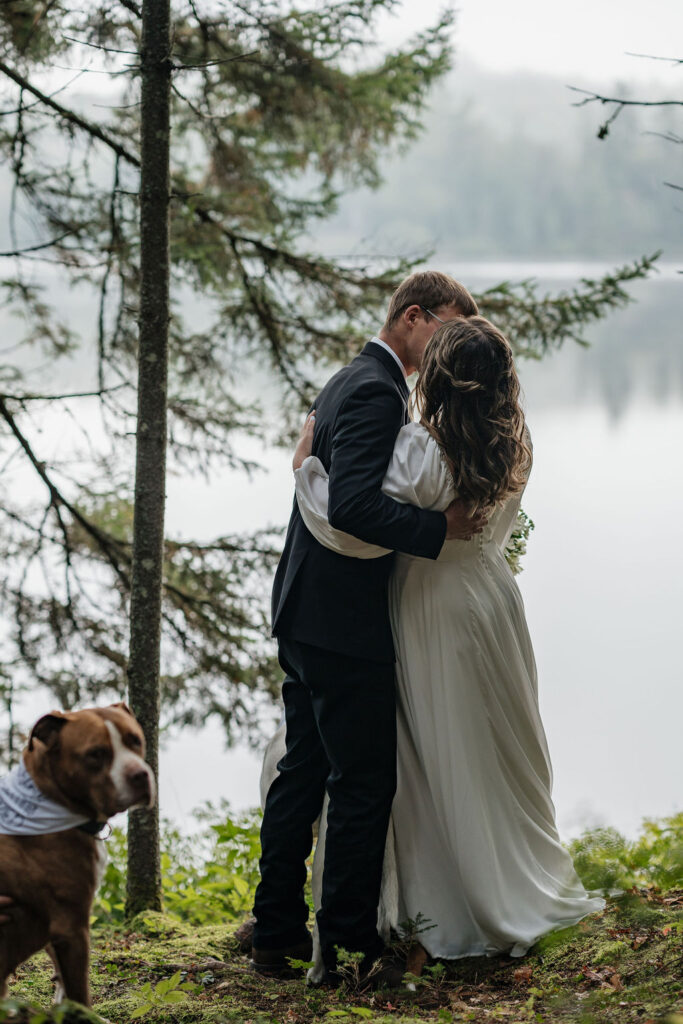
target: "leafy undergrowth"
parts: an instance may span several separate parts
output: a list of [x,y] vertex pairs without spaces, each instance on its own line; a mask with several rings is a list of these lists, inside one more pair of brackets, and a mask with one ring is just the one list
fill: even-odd
[[[406,1024],[420,1021],[449,1022],[557,1022],[561,1024],[683,1023],[683,889],[636,888],[608,902],[606,910],[569,929],[544,937],[525,958],[479,958],[428,966],[413,988],[372,994],[345,987],[337,991],[307,989],[302,979],[287,981],[266,980],[251,973],[232,936],[235,925],[194,927],[167,916],[149,913],[137,916],[128,932],[99,928],[94,931],[91,975],[96,1013],[115,1024],[138,1020],[167,1024],[300,1024],[368,1021],[372,1024]],[[13,999],[0,1010],[0,1019],[25,1024],[78,1024],[94,1019],[75,1007],[64,1006],[48,1012],[51,986],[49,960],[42,954],[20,969],[10,989]]]
[[42,954],[20,969],[10,988],[11,999],[0,1003],[0,1024],[83,1024],[104,1019],[116,1024],[139,1020],[156,1024],[355,1024],[366,1018],[372,1024],[391,1024],[507,1021],[511,1024],[636,1024],[683,1024],[683,812],[665,819],[644,821],[639,835],[631,841],[612,828],[592,828],[569,845],[576,868],[587,889],[611,893],[606,910],[567,930],[547,936],[523,959],[478,958],[441,965],[428,964],[412,989],[373,995],[345,987],[336,992],[306,989],[303,979],[285,982],[263,979],[250,973],[246,957],[240,955],[233,933],[252,905],[258,875],[259,815],[256,811],[231,819],[228,806],[204,807],[197,815],[199,829],[188,837],[167,823],[162,832],[163,889],[167,915],[142,914],[127,929],[123,923],[126,880],[125,834],[117,829],[108,844],[109,862],[93,911],[92,988],[97,1017],[66,1003],[51,1011],[51,964]]

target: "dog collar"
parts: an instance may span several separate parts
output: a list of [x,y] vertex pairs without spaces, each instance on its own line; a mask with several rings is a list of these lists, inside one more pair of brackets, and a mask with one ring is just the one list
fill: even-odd
[[108,823],[106,822],[99,822],[95,820],[91,820],[77,826],[78,830],[82,831],[91,836],[97,836],[105,828]]

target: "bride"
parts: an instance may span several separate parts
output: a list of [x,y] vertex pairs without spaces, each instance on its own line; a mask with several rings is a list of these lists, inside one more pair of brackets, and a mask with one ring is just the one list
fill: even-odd
[[[500,331],[480,316],[446,322],[428,342],[412,402],[419,419],[400,430],[382,488],[394,500],[442,511],[458,496],[475,508],[491,508],[487,526],[473,541],[446,541],[436,562],[398,553],[390,585],[390,610],[396,655],[398,751],[398,782],[387,843],[379,918],[383,934],[406,920],[428,920],[419,940],[431,956],[450,959],[502,952],[521,957],[543,933],[575,923],[604,906],[604,900],[587,895],[558,836],[551,797],[552,769],[538,704],[536,668],[520,593],[505,557],[531,463],[530,443],[519,401],[519,384],[509,344]],[[315,419],[308,418],[294,460],[298,504],[306,526],[320,543],[346,556],[371,559],[388,552],[332,528],[327,521],[327,475],[321,461],[310,455]],[[313,868],[314,899],[319,907],[324,845],[325,811]],[[275,736],[265,764],[275,764],[283,742],[282,734]],[[316,942],[316,964],[308,979],[318,981],[324,971]]]

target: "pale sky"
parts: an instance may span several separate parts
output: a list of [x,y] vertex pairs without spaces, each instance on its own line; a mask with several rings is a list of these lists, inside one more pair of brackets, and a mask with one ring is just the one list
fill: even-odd
[[[470,0],[457,0],[458,14],[455,39],[458,53],[491,70],[528,70],[560,75],[570,84],[575,76],[601,83],[617,79],[634,84],[658,78],[670,84],[671,98],[683,97],[683,67],[626,56],[627,51],[683,59],[683,2],[678,0],[571,0]],[[381,29],[381,42],[388,46],[405,38],[406,34],[432,23],[444,6],[444,0],[405,0],[393,16],[384,19]]]

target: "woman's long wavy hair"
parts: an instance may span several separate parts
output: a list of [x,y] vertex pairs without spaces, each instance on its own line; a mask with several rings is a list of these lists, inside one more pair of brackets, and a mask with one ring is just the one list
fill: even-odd
[[495,326],[480,315],[452,321],[439,328],[431,338],[425,350],[420,373],[413,395],[413,405],[423,426],[429,431],[441,448],[451,466],[457,495],[473,509],[494,504],[523,489],[531,464],[531,452],[527,439],[524,415],[519,403],[520,387],[509,342]]

